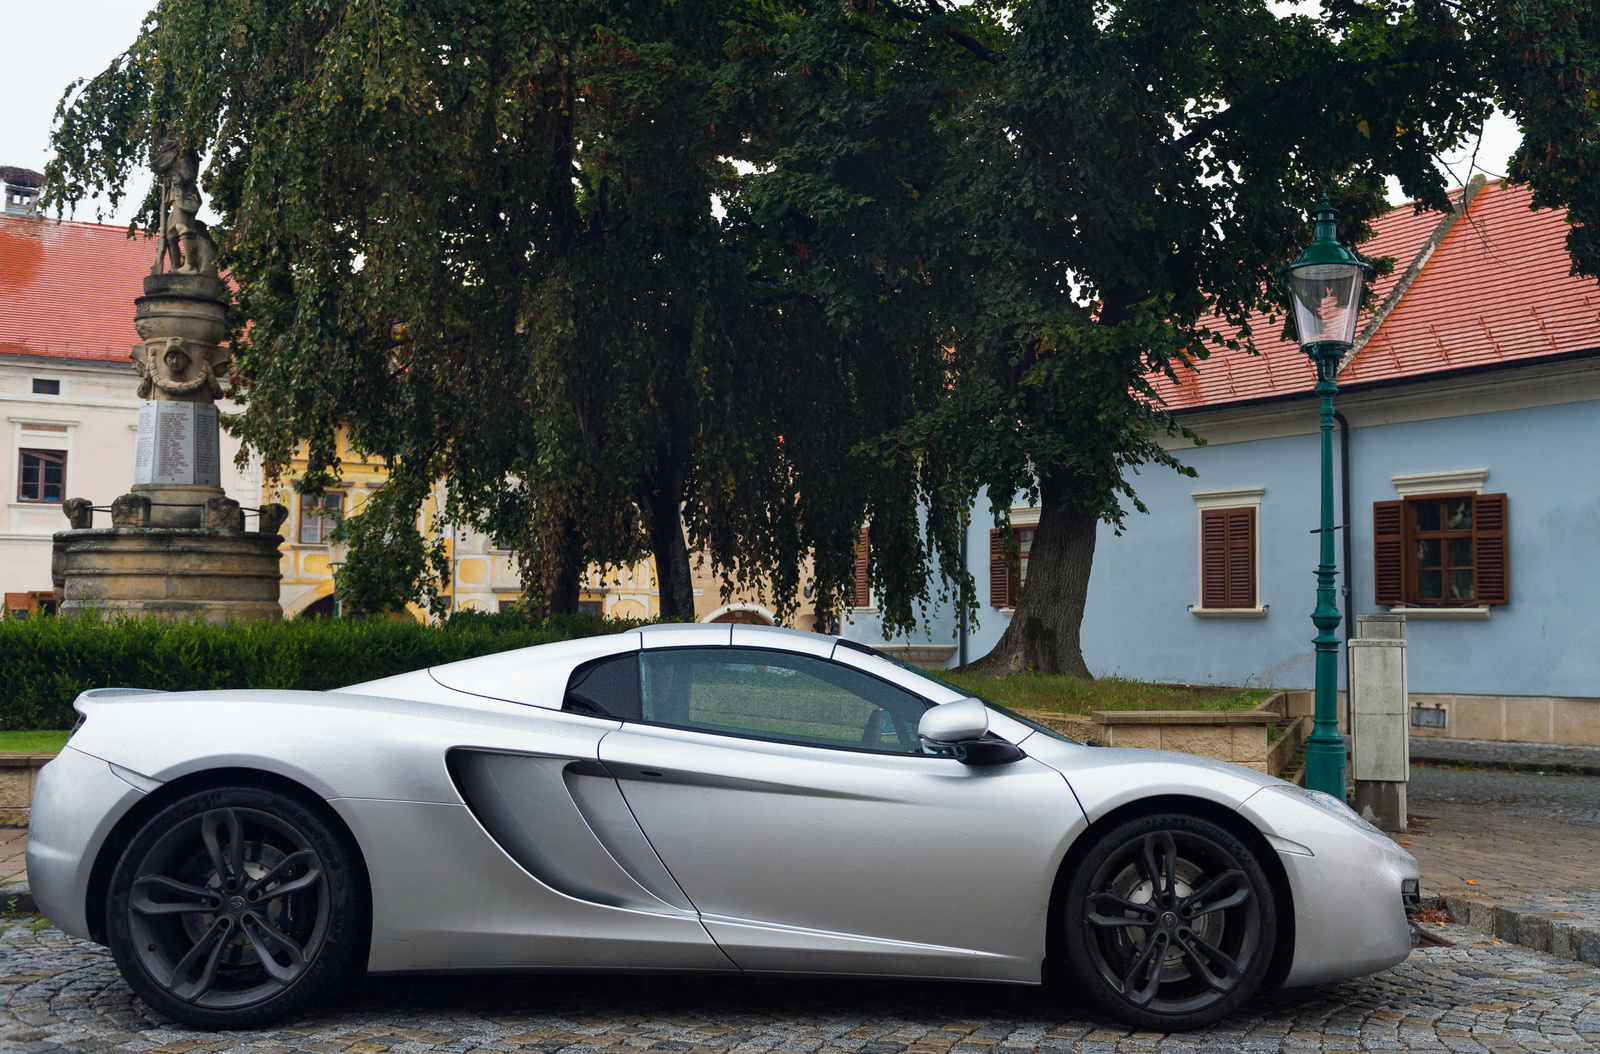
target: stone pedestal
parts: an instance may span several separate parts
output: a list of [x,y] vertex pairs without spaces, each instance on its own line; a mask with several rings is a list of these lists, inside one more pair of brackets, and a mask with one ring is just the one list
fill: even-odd
[[143,341],[131,353],[139,374],[140,417],[132,490],[110,502],[110,528],[93,526],[93,503],[77,498],[63,504],[73,529],[54,535],[53,574],[63,616],[94,610],[106,615],[124,612],[224,621],[229,618],[278,620],[281,616],[278,529],[288,514],[281,505],[262,506],[254,531],[246,531],[244,511],[220,486],[218,415],[215,400],[223,395],[219,377],[230,356],[219,344],[227,335],[226,291],[218,277],[189,258],[199,237],[185,228],[181,270],[148,275],[136,304],[135,326]]
[[279,534],[201,528],[115,527],[59,532],[54,537],[56,588],[63,598],[59,613],[69,616],[93,609],[104,615],[125,612],[194,618],[220,623],[230,618],[278,620],[281,616],[279,601]]
[[1401,615],[1358,615],[1356,637],[1347,641],[1351,759],[1354,805],[1358,813],[1381,830],[1404,833],[1407,829],[1407,783],[1409,776],[1409,756],[1405,617]]

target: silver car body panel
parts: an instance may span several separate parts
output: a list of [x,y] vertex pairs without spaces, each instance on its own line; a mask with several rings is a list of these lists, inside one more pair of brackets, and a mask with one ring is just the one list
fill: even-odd
[[874,753],[747,739],[676,728],[624,727],[601,740],[601,759],[618,780],[637,822],[730,958],[743,969],[1037,980],[1044,953],[1049,886],[1071,841],[1086,825],[1059,772],[1030,759],[991,768],[968,767],[949,757]]
[[1402,882],[1419,878],[1416,860],[1386,836],[1352,814],[1339,814],[1278,783],[1251,796],[1239,810],[1242,816],[1264,831],[1272,831],[1296,848],[1278,848],[1294,900],[1296,931],[1295,953],[1285,985],[1290,987],[1325,983],[1373,973],[1395,965],[1409,957],[1412,947],[1401,895]]
[[635,910],[597,904],[566,895],[542,883],[518,866],[475,822],[468,808],[430,803],[336,799],[332,803],[366,852],[373,899],[373,935],[368,967],[375,973],[476,969],[579,969],[732,970],[732,966],[693,915]]
[[1397,883],[1416,872],[1405,852],[1322,807],[1276,789],[1282,782],[1235,766],[1182,755],[1089,747],[1053,738],[1004,713],[992,713],[990,732],[1021,746],[1029,757],[1008,765],[969,767],[946,757],[866,752],[630,723],[561,711],[567,678],[581,662],[633,650],[739,644],[827,657],[908,689],[932,705],[963,699],[962,692],[873,654],[815,635],[721,624],[661,626],[484,657],[329,692],[248,691],[158,694],[86,693],[76,704],[87,720],[39,777],[28,857],[30,880],[43,910],[67,932],[87,937],[89,874],[115,826],[147,793],[167,793],[161,785],[222,768],[275,773],[328,801],[354,834],[369,867],[374,911],[370,968],[377,972],[499,968],[732,970],[1039,981],[1049,900],[1062,858],[1088,825],[1118,808],[1158,795],[1195,796],[1240,813],[1274,845],[1292,888],[1296,925],[1293,984],[1354,976],[1395,962],[1404,930]]
[[118,820],[145,794],[114,774],[111,765],[69,745],[40,770],[32,797],[26,867],[30,889],[40,909],[61,931],[87,940],[90,935],[86,912],[88,887],[97,852]]

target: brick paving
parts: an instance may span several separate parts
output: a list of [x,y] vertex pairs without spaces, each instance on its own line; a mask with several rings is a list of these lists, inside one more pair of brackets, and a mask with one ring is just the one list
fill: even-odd
[[0,1048],[20,1054],[115,1051],[131,1054],[183,1054],[216,1051],[232,1054],[409,1054],[523,1051],[539,1054],[624,1054],[647,1050],[701,1054],[1060,1054],[1291,1052],[1413,1050],[1457,1054],[1593,1050],[1600,1046],[1600,971],[1480,937],[1460,926],[1443,929],[1456,946],[1420,949],[1399,967],[1372,978],[1263,997],[1238,1015],[1202,1033],[1140,1033],[1098,1017],[1061,990],[945,983],[547,976],[369,979],[314,1015],[272,1029],[229,1033],[195,1032],[155,1016],[129,993],[105,950],[61,935],[18,925],[0,934]]
[[1414,764],[1408,789],[1408,811],[1415,820],[1409,833],[1395,837],[1417,857],[1426,892],[1517,893],[1543,889],[1585,887],[1600,889],[1600,778],[1577,775],[1498,772]]

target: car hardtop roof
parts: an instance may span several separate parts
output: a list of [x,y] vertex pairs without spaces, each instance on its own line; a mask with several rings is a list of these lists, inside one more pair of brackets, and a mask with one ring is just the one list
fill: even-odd
[[[839,642],[842,638],[786,627],[744,623],[737,623],[740,636],[752,633],[772,638],[789,638],[794,641],[822,641]],[[730,625],[726,623],[655,623],[639,627],[636,632],[647,634],[670,631],[700,633],[708,637],[723,637],[722,643],[728,643]]]

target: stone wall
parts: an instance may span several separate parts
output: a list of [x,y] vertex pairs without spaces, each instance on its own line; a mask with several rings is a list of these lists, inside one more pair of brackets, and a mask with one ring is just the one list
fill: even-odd
[[[1287,713],[1286,693],[1279,692],[1251,711],[1096,711],[1087,717],[1039,711],[1020,711],[1025,716],[1076,739],[1108,746],[1167,750],[1219,759],[1281,776],[1304,739],[1305,723]],[[1285,734],[1274,744],[1269,742],[1269,727],[1285,726]]]
[[0,752],[0,827],[22,827],[28,824],[32,797],[40,769],[57,755],[50,753]]

